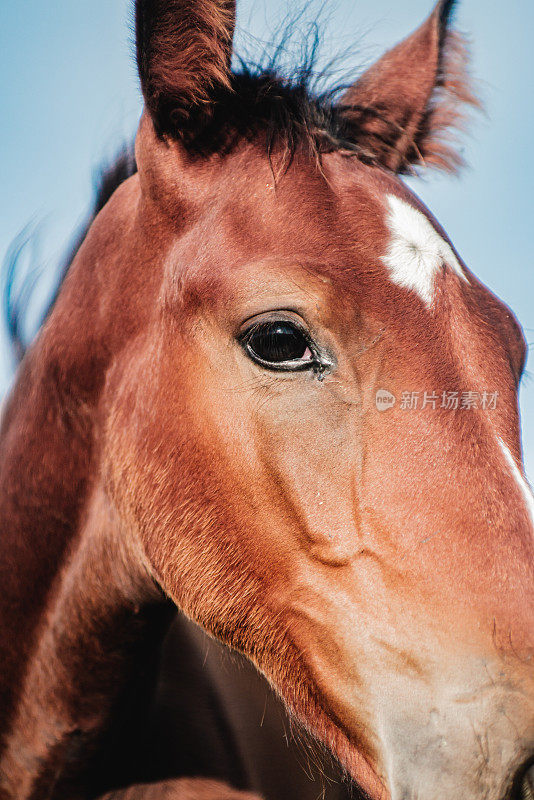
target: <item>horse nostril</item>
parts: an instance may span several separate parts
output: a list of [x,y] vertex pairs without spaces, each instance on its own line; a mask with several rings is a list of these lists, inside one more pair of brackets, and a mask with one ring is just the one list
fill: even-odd
[[528,763],[529,764],[523,766],[518,772],[514,780],[509,800],[534,800],[534,764],[531,758]]

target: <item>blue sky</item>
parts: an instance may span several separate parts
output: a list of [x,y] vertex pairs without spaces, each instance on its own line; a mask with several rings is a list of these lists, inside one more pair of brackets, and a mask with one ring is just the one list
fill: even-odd
[[[3,113],[0,128],[0,184],[2,191],[0,222],[0,258],[16,235],[29,223],[38,228],[39,259],[45,273],[36,296],[36,307],[52,283],[56,268],[89,206],[94,170],[103,158],[111,157],[120,143],[133,135],[140,110],[140,96],[132,57],[131,0],[23,0],[15,4],[0,0],[2,19],[0,30],[0,95]],[[534,5],[527,0],[491,4],[484,0],[462,0],[457,16],[458,27],[468,32],[473,44],[473,68],[487,112],[476,119],[464,150],[470,166],[458,180],[435,175],[410,183],[444,226],[468,266],[515,311],[526,332],[527,340],[534,343],[534,271],[532,262],[534,158],[531,140],[534,127],[534,52],[531,39],[534,28]],[[326,23],[325,56],[354,45],[354,54],[345,66],[357,69],[408,33],[430,12],[431,1],[415,0],[340,0],[323,4]],[[287,4],[276,0],[242,0],[238,9],[238,26],[260,41],[268,40],[287,12]],[[534,479],[534,379],[522,381],[521,397],[527,474]],[[9,385],[11,367],[5,344],[5,331],[0,331],[0,392]],[[249,34],[247,47],[259,46]],[[534,374],[534,356],[527,365]]]

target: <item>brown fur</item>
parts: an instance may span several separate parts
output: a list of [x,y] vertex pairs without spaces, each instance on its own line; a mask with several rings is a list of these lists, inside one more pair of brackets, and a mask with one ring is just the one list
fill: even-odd
[[119,790],[103,796],[101,800],[257,800],[256,796],[249,793],[233,790],[224,784],[216,781],[199,779],[179,779],[160,782],[145,786],[131,787],[125,790]]
[[[266,106],[292,110],[297,136],[289,161],[283,138],[265,148],[266,115],[234,128],[230,146],[204,154],[192,145],[200,118],[174,136],[166,128],[193,77],[182,57],[184,31],[192,34],[196,56],[207,60],[187,98],[214,106],[202,120],[206,137],[224,107],[215,84],[232,33],[220,5],[203,1],[186,8],[173,2],[138,5],[142,77],[148,105],[135,143],[139,172],[125,181],[97,216],[69,271],[50,315],[26,357],[6,406],[0,440],[0,582],[1,800],[81,800],[130,789],[136,797],[154,796],[164,778],[183,794],[185,774],[151,776],[142,731],[173,603],[212,636],[244,654],[270,682],[293,715],[336,756],[360,789],[375,799],[433,791],[474,800],[499,800],[534,747],[533,617],[534,565],[532,521],[519,483],[499,444],[499,436],[517,465],[521,459],[517,390],[526,345],[510,311],[465,269],[465,280],[444,264],[436,273],[432,308],[416,294],[391,280],[383,260],[390,238],[387,221],[389,194],[417,209],[443,238],[446,234],[395,174],[415,157],[414,140],[438,157],[430,142],[441,130],[434,93],[440,86],[446,4],[360,84],[394,118],[404,95],[407,137],[389,149],[361,126],[371,158],[336,141],[323,149],[308,148],[325,130],[306,130],[292,89]],[[323,371],[277,372],[260,367],[248,355],[241,338],[250,321],[267,312],[296,319],[330,361]],[[380,385],[394,391],[490,389],[500,395],[495,413],[404,413],[399,406],[382,416],[373,402]],[[484,736],[483,760],[470,739],[479,728]],[[426,726],[435,718],[447,748]],[[338,131],[346,105],[329,119]],[[220,791],[198,782],[198,797]],[[285,164],[276,182],[272,168],[278,158]]]
[[155,0],[136,0],[137,61],[146,104],[154,119],[157,129],[162,133],[179,130],[190,124],[190,118],[200,111],[209,113],[209,101],[214,91],[221,88],[230,88],[229,72],[235,13],[234,0]]

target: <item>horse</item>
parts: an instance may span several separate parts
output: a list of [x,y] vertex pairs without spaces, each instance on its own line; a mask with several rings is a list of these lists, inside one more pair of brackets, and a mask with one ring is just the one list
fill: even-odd
[[[168,691],[169,659],[185,670],[195,636],[210,637],[248,661],[280,698],[288,714],[329,752],[360,794],[373,800],[531,799],[534,744],[534,499],[523,472],[517,392],[525,362],[526,342],[513,313],[468,270],[441,226],[402,180],[402,174],[432,166],[453,171],[461,161],[452,131],[476,100],[470,89],[463,42],[452,26],[453,0],[441,0],[420,27],[343,90],[320,95],[312,90],[305,69],[293,81],[274,72],[232,68],[235,9],[233,0],[135,0],[137,62],[145,106],[135,141],[136,166],[97,215],[69,267],[51,311],[23,360],[5,405],[0,436],[0,709],[0,799],[252,800],[255,788],[181,770],[149,776],[143,766],[149,726]],[[195,668],[173,696],[180,699],[197,673]],[[186,714],[178,735],[185,749],[189,734]],[[182,630],[167,638],[178,608]]]

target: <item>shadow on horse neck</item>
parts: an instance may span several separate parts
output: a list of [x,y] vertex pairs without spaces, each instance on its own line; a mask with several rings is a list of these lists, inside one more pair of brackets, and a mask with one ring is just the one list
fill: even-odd
[[[136,3],[138,67],[146,105],[136,140],[137,171],[121,183],[89,228],[40,333],[24,358],[4,412],[0,444],[1,580],[0,613],[1,799],[95,797],[120,787],[127,797],[218,798],[239,796],[206,783],[184,784],[185,773],[148,775],[146,736],[134,735],[150,720],[162,644],[176,607],[211,636],[244,655],[269,681],[291,714],[337,758],[361,791],[374,798],[434,800],[438,796],[496,800],[530,791],[529,760],[533,751],[533,498],[522,472],[517,388],[525,360],[525,342],[512,313],[471,274],[434,218],[398,175],[431,164],[452,170],[459,162],[449,130],[473,98],[468,89],[460,40],[450,27],[452,2],[441,1],[423,25],[339,95],[318,96],[302,80],[292,83],[268,73],[230,72],[235,8],[229,3],[140,2]],[[131,788],[136,781],[174,780],[173,785]],[[235,773],[227,781],[250,787],[247,775]]]

